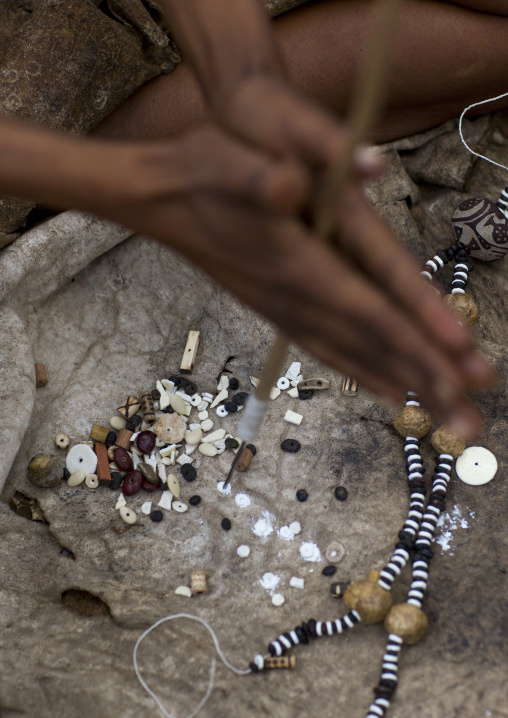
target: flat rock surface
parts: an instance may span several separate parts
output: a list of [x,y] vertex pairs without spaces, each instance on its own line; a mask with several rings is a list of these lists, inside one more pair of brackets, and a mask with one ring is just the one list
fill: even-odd
[[[18,330],[23,358],[9,386],[9,369],[16,365],[15,353],[0,364],[0,389],[11,402],[2,417],[1,437],[16,458],[5,484],[0,511],[1,572],[0,577],[0,716],[150,718],[161,713],[134,676],[131,653],[142,630],[164,615],[186,612],[210,621],[230,662],[242,669],[280,633],[311,617],[325,621],[345,614],[344,605],[330,594],[330,582],[359,579],[387,561],[408,508],[402,441],[391,426],[391,411],[362,390],[355,399],[341,395],[341,377],[292,346],[284,367],[301,360],[304,379],[323,375],[332,385],[306,402],[283,394],[272,402],[248,472],[235,474],[230,496],[216,490],[231,464],[232,452],[211,458],[193,453],[198,478],[191,484],[181,479],[183,503],[196,493],[203,501],[182,514],[165,510],[162,522],[154,523],[140,511],[145,500],[157,503],[160,492],[127,498],[140,523],[125,531],[114,505],[120,492],[63,484],[55,489],[39,489],[28,482],[24,472],[31,457],[40,452],[58,454],[63,467],[66,454],[55,447],[53,437],[63,430],[74,444],[87,439],[93,423],[105,425],[126,397],[155,387],[155,380],[177,373],[189,329],[200,330],[201,339],[192,379],[201,391],[214,391],[223,368],[240,380],[240,390],[251,391],[249,375],[258,376],[273,335],[271,327],[178,257],[147,238],[132,237],[114,246],[124,235],[104,224],[108,240],[96,246],[89,265],[84,255],[73,265],[67,252],[62,252],[63,272],[49,282],[47,294],[38,276],[30,302],[22,301],[22,269],[12,296],[4,293],[1,337]],[[507,526],[505,504],[507,344],[507,264],[476,265],[469,287],[481,310],[477,332],[482,348],[502,374],[502,386],[477,400],[485,416],[485,432],[479,443],[497,455],[499,475],[485,487],[467,486],[454,477],[431,569],[429,590],[424,605],[431,626],[423,642],[402,652],[399,688],[389,713],[394,718],[471,718],[508,716]],[[238,677],[219,663],[214,690],[201,715],[230,717],[365,716],[377,682],[386,638],[383,626],[359,627],[345,635],[323,638],[295,650],[297,669]],[[456,123],[388,149],[389,176],[368,189],[372,200],[420,257],[452,242],[449,218],[455,206],[467,196],[485,196],[495,201],[508,177],[502,170],[471,161],[456,141]],[[188,716],[206,690],[214,645],[202,625],[183,619],[161,625],[146,638],[139,651],[139,663],[145,680],[175,717]],[[508,123],[498,116],[473,123],[474,136],[499,161],[508,163]],[[15,514],[7,505],[16,490],[37,500],[48,523],[34,522]],[[191,598],[174,594],[196,568],[208,572],[209,593]],[[33,357],[46,364],[50,382],[33,393],[24,374]],[[333,578],[323,577],[326,547],[336,540],[346,549]],[[277,609],[260,580],[268,571],[280,578],[275,591],[284,595],[285,604]],[[299,553],[304,541],[317,545],[322,560],[305,562]],[[221,419],[211,410],[215,425],[234,434],[239,414]],[[303,529],[293,540],[282,540],[277,531],[297,520]],[[407,569],[395,585],[394,600],[403,600],[409,581]],[[282,420],[287,408],[304,414],[301,426],[292,426]],[[299,439],[302,448],[296,455],[280,451],[285,438]],[[349,490],[347,502],[337,502],[333,489],[340,484]],[[74,244],[89,231],[78,214]],[[433,455],[429,440],[421,442],[430,474]],[[439,182],[438,156],[447,147],[447,163]],[[288,585],[292,576],[305,578],[303,591]],[[247,494],[251,504],[242,508],[235,503],[237,493]],[[295,500],[300,487],[310,494],[305,504]],[[252,550],[246,559],[236,554],[242,543]],[[220,528],[223,517],[231,519],[231,531]],[[445,287],[452,277],[448,267],[441,277]],[[253,532],[262,519],[265,536]],[[64,234],[54,235],[65,250]]]

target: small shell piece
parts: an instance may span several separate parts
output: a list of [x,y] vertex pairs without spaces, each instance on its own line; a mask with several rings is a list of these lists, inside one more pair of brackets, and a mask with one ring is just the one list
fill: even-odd
[[89,474],[85,479],[85,483],[88,488],[96,489],[99,485],[99,480],[97,475],[95,474]]
[[398,433],[404,437],[410,436],[417,438],[422,438],[427,434],[431,427],[431,421],[430,416],[426,410],[421,407],[411,406],[406,406],[394,415],[393,424]]
[[[187,406],[184,400],[181,396],[175,394],[170,397],[170,404],[173,409],[177,414],[182,415],[186,414],[186,410]],[[172,416],[171,414],[166,416]]]
[[186,444],[193,446],[199,444],[202,438],[202,430],[200,426],[199,428],[188,431],[185,435],[185,440]]
[[290,388],[290,381],[287,377],[283,376],[285,377],[280,377],[277,382],[277,387],[280,391],[284,391]]
[[304,589],[304,579],[299,577],[291,577],[289,584],[291,587],[300,589]]
[[208,589],[207,584],[206,573],[202,570],[193,570],[190,575],[190,583],[191,591],[192,595],[197,595],[207,593]]
[[293,398],[298,398],[299,394],[299,392],[297,387],[294,387],[289,390],[288,390],[287,394]]
[[282,606],[285,602],[285,598],[282,594],[278,593],[275,593],[272,598],[272,604],[277,607],[278,607]]
[[190,588],[182,585],[182,586],[177,587],[175,590],[175,594],[183,596],[189,598],[192,596],[192,592]]
[[210,408],[214,408],[228,397],[228,393],[227,389],[222,389],[217,395],[213,401],[210,406]]
[[162,494],[160,499],[158,503],[158,506],[167,510],[171,510],[173,499],[172,495],[170,491],[164,491]]
[[432,434],[431,441],[432,445],[437,452],[441,454],[448,454],[455,458],[459,457],[464,452],[465,446],[465,440],[454,430],[446,426],[441,426]]
[[290,410],[287,410],[286,415],[285,413],[284,419],[286,422],[291,423],[295,425],[300,425],[302,421],[303,417],[303,415],[297,413]]
[[67,481],[68,486],[75,487],[81,484],[85,479],[87,475],[85,470],[81,469],[77,469],[77,470],[73,472],[70,476]]
[[203,432],[206,432],[210,431],[213,427],[214,423],[212,419],[208,418],[203,421],[201,425]]
[[70,439],[68,435],[64,433],[58,433],[55,437],[55,443],[57,447],[64,450],[68,448],[70,444]]
[[179,513],[183,513],[187,511],[188,510],[188,506],[182,502],[178,500],[176,500],[172,502],[172,507],[175,511]]
[[134,524],[137,519],[136,513],[131,509],[123,505],[119,510],[120,518],[127,524]]
[[167,485],[169,490],[176,499],[180,498],[181,489],[178,478],[173,474],[168,474],[167,479]]
[[420,641],[424,636],[428,627],[428,619],[426,615],[420,608],[408,603],[403,603],[393,605],[385,619],[385,627],[388,632],[400,636],[406,644],[412,645]]
[[112,428],[118,431],[119,431],[125,428],[126,424],[126,419],[123,417],[118,416],[114,416],[110,419],[109,423]]
[[211,433],[206,436],[202,437],[202,442],[205,443],[213,443],[224,438],[226,433],[225,429],[219,429]]
[[211,457],[215,456],[218,452],[218,451],[217,447],[210,443],[201,443],[198,450],[201,454],[206,456]]

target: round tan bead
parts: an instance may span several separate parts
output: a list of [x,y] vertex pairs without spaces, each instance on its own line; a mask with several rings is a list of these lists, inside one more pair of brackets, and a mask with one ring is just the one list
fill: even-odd
[[111,445],[113,446],[108,447],[107,451],[107,455],[111,462],[112,461],[114,460],[114,453],[117,447],[115,445]]
[[430,416],[426,410],[420,407],[410,406],[406,406],[394,415],[393,424],[398,433],[404,437],[409,436],[417,438],[422,438],[427,434],[431,427],[431,421]]
[[157,422],[155,426],[155,432],[160,439],[168,443],[177,443],[183,439],[187,429],[187,425],[184,419],[176,413],[171,414],[164,414]]
[[55,437],[55,445],[61,449],[66,449],[68,448],[70,444],[70,440],[68,435],[64,433],[58,433]]
[[454,294],[449,294],[445,296],[445,302],[459,318],[462,322],[471,326],[477,323],[479,317],[477,305],[471,296],[465,293],[458,293]]
[[208,589],[207,586],[206,573],[202,570],[193,570],[190,575],[190,584],[192,595],[196,595],[206,593]]
[[404,642],[410,645],[417,643],[424,637],[428,627],[428,619],[426,615],[420,608],[408,603],[401,603],[393,606],[386,617],[385,622],[385,627],[387,631],[403,638]]
[[380,578],[380,571],[378,570],[373,569],[369,571],[369,572],[367,580],[373,583],[377,583],[377,582]]
[[431,441],[432,445],[437,452],[441,454],[443,453],[448,454],[455,458],[461,455],[464,451],[466,443],[464,439],[454,430],[445,426],[441,426],[432,434]]
[[344,602],[349,608],[354,609],[360,614],[362,621],[365,625],[370,625],[381,622],[388,613],[392,605],[392,597],[389,591],[382,588],[378,583],[374,583],[369,580],[362,580],[352,583],[346,590],[343,597]]

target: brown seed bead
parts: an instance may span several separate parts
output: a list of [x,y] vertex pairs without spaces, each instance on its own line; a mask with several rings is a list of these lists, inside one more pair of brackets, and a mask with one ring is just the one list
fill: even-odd
[[432,445],[437,452],[441,454],[443,453],[448,454],[455,458],[461,455],[464,451],[466,441],[454,430],[445,426],[441,426],[432,434],[431,441]]
[[420,407],[410,406],[406,406],[394,415],[393,424],[398,433],[404,437],[409,436],[417,438],[422,438],[427,434],[431,427],[431,421],[430,416],[426,410]]
[[445,296],[445,302],[459,318],[462,321],[471,326],[477,323],[479,317],[477,305],[471,296],[465,293],[458,293],[454,294],[449,294]]
[[360,614],[362,620],[365,625],[370,625],[381,622],[385,617],[389,611],[392,605],[392,597],[389,591],[382,588],[378,583],[374,583],[368,580],[363,580],[352,583],[347,589],[343,597],[343,601],[349,608],[354,609]]
[[385,627],[388,632],[400,636],[407,644],[412,645],[420,641],[424,636],[428,627],[428,619],[426,615],[420,608],[408,603],[401,603],[393,606],[385,619]]

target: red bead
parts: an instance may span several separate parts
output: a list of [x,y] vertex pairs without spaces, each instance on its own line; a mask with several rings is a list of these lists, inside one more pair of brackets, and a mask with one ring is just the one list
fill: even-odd
[[137,493],[140,489],[143,483],[144,477],[140,471],[134,470],[127,474],[124,480],[122,490],[124,495],[131,496]]
[[150,454],[154,450],[156,437],[152,431],[147,430],[139,433],[136,439],[136,444],[140,451],[141,451],[145,454]]
[[142,482],[142,487],[145,491],[149,492],[153,492],[157,490],[158,488],[158,484],[151,482],[146,479]]
[[114,450],[114,461],[119,469],[122,471],[131,471],[133,468],[133,462],[131,457],[125,449],[119,447]]

